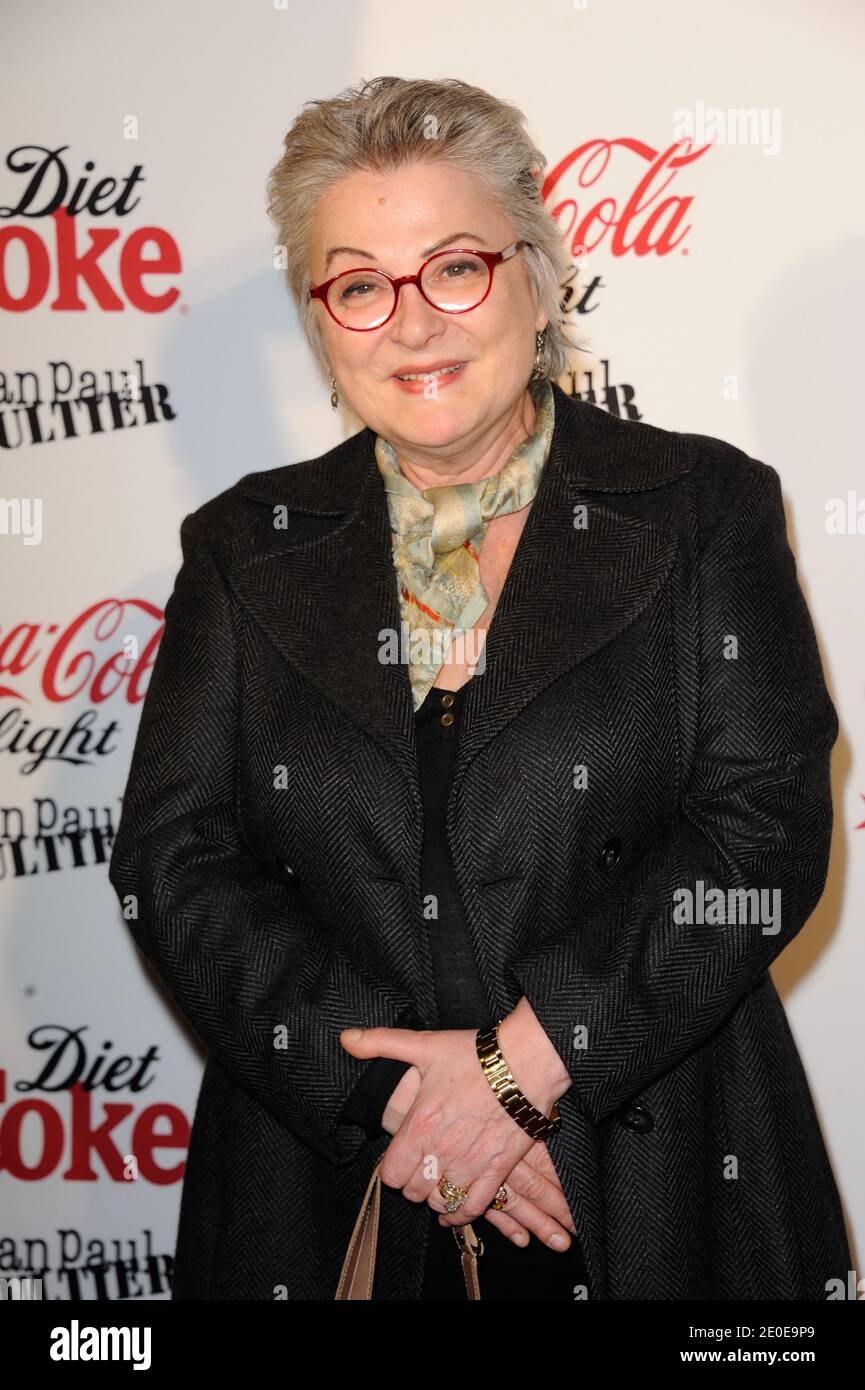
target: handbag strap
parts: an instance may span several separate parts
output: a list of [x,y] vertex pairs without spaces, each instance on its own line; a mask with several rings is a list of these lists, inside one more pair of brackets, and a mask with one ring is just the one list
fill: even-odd
[[[336,1300],[370,1300],[372,1296],[378,1241],[381,1201],[380,1159],[372,1173],[355,1223],[344,1260],[335,1296]],[[481,1299],[478,1274],[478,1261],[483,1252],[483,1242],[476,1236],[471,1223],[452,1228],[460,1254],[461,1264],[468,1300]]]
[[375,1166],[359,1211],[344,1260],[335,1298],[339,1300],[371,1300],[376,1259],[381,1200],[380,1160]]
[[462,1270],[467,1292],[467,1298],[471,1300],[481,1300],[478,1272],[478,1261],[483,1252],[483,1242],[476,1235],[470,1222],[453,1228],[456,1241],[460,1251]]

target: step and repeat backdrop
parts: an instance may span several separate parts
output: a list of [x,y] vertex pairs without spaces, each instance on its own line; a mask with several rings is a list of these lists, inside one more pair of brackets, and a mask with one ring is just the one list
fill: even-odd
[[360,427],[331,408],[274,258],[264,187],[287,127],[304,103],[381,74],[464,78],[518,104],[547,160],[543,196],[569,252],[560,310],[582,347],[560,385],[603,411],[729,440],[780,472],[792,542],[842,728],[833,758],[836,828],[827,889],[810,922],[773,968],[817,1103],[857,1251],[865,1238],[861,1011],[865,896],[865,473],[862,444],[863,213],[860,98],[865,10],[849,0],[736,0],[721,7],[691,0],[481,1],[451,12],[382,1],[152,0],[143,8],[96,0],[12,0],[5,6],[0,187],[0,564],[0,1276],[39,1274],[45,1299],[167,1299],[184,1160],[204,1057],[195,1039],[137,953],[106,875],[135,733],[179,557],[182,517],[247,472],[315,456]]

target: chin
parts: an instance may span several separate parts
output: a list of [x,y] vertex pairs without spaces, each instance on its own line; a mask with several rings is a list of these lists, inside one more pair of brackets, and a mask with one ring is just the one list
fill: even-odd
[[393,416],[395,429],[406,442],[421,446],[443,446],[465,436],[471,429],[477,418],[477,407],[469,401],[457,402],[416,398],[408,401],[398,413]]

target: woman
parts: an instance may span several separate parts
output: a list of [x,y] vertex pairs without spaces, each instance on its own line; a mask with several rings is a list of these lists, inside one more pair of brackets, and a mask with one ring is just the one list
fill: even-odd
[[[376,1299],[465,1298],[454,1227],[476,1223],[481,1298],[817,1298],[851,1266],[839,1200],[804,1073],[768,968],[813,912],[824,886],[832,823],[828,759],[839,729],[787,539],[778,473],[719,440],[620,421],[560,391],[567,346],[557,319],[562,244],[537,192],[544,161],[514,107],[464,83],[381,79],[305,109],[291,127],[268,189],[291,290],[332,389],[365,427],[319,459],[251,473],[182,521],[183,556],[140,724],[109,873],[135,937],[209,1050],[191,1137],[176,1254],[174,1298],[330,1299],[373,1166],[384,1159]],[[513,1079],[514,1093],[494,1090],[496,1067]]]

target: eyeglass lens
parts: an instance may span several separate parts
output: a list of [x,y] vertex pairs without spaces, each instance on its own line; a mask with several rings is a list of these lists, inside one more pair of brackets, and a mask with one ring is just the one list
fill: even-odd
[[[422,271],[421,284],[425,294],[435,307],[450,312],[471,309],[483,299],[488,287],[489,270],[485,261],[470,254],[460,253],[432,258]],[[376,272],[361,271],[344,273],[333,282],[328,293],[328,302],[332,312],[342,323],[355,328],[375,327],[389,317],[394,301],[394,290],[390,280]]]

